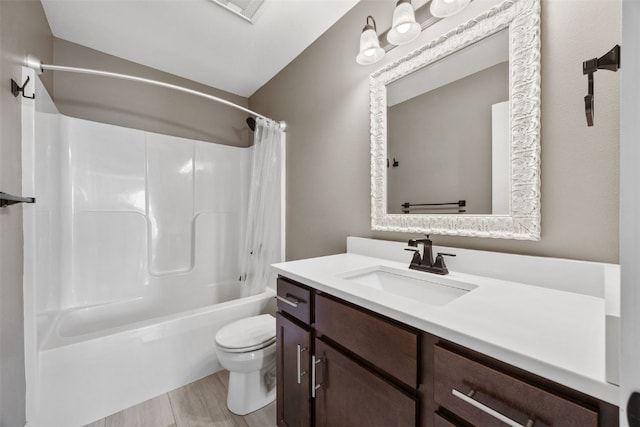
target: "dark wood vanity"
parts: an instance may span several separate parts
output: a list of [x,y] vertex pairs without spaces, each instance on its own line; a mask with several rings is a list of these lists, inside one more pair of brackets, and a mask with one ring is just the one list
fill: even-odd
[[404,426],[466,427],[471,426],[488,427],[508,425],[534,427],[612,427],[618,425],[618,410],[615,406],[383,316],[281,276],[278,280],[277,347],[277,426],[375,427]]

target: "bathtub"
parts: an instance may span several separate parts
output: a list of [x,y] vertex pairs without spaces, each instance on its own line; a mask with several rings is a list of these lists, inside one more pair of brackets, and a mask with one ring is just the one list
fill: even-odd
[[181,294],[163,291],[162,296],[151,296],[124,301],[67,310],[57,315],[40,345],[39,358],[40,369],[36,416],[29,422],[29,427],[79,427],[214,373],[221,369],[216,356],[214,339],[217,331],[226,324],[238,319],[263,313],[275,313],[274,290],[270,288],[258,295],[240,298],[238,283],[204,287]]

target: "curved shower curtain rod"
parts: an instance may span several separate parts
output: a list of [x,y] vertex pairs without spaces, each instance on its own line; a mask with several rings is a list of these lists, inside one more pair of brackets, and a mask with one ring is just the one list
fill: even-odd
[[96,75],[100,76],[116,78],[144,83],[176,90],[205,98],[212,100],[243,111],[260,118],[278,123],[283,132],[286,128],[286,122],[282,121],[278,122],[254,111],[218,97],[180,86],[150,79],[117,73],[91,69],[44,64],[36,57],[29,55],[25,61],[26,66],[35,70],[38,74],[42,74],[45,70],[69,72],[75,73]]

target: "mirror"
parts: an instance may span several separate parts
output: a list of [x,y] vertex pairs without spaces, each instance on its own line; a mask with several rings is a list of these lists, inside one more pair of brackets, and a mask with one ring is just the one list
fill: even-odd
[[387,172],[387,212],[391,214],[431,214],[435,213],[498,214],[509,214],[508,185],[509,155],[508,140],[509,58],[508,49],[509,43],[508,28],[499,32],[397,80],[387,85],[387,157],[391,160]]
[[371,75],[371,105],[372,229],[377,230],[536,240],[540,238],[539,122],[540,114],[540,69],[539,58],[540,36],[539,0],[508,0]]

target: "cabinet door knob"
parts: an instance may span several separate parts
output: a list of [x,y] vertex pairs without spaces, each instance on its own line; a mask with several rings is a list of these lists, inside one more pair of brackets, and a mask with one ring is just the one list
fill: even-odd
[[527,424],[523,425],[509,418],[497,411],[491,408],[476,400],[472,396],[476,393],[473,389],[466,395],[455,389],[452,389],[452,394],[456,397],[473,406],[478,409],[487,414],[512,427],[531,427],[534,425],[534,421],[528,418]]

